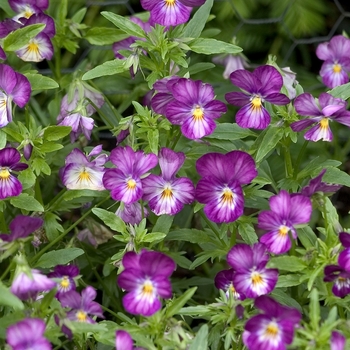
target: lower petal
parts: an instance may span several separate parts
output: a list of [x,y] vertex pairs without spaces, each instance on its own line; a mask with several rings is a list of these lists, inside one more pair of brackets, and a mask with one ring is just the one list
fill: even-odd
[[151,15],[150,22],[156,23],[165,26],[176,26],[183,23],[187,22],[190,16],[191,8],[184,6],[180,1],[176,0],[172,3],[165,0],[160,0],[151,10]]
[[269,252],[276,254],[282,254],[290,250],[291,246],[291,242],[288,234],[280,234],[279,231],[273,231],[263,235],[260,239],[260,242],[265,244]]
[[6,179],[0,179],[0,199],[4,199],[8,197],[17,196],[22,192],[22,185],[18,179],[12,175],[11,175]]
[[271,119],[269,114],[265,108],[261,106],[259,107],[253,107],[251,103],[249,103],[238,111],[236,115],[236,121],[239,126],[243,128],[264,129],[270,124]]

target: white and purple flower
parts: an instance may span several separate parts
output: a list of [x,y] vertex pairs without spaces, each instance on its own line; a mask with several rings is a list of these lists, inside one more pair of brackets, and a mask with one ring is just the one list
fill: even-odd
[[236,121],[239,126],[243,128],[265,129],[270,124],[271,118],[269,113],[264,107],[263,103],[266,101],[276,105],[287,105],[290,101],[288,97],[280,92],[283,85],[283,80],[282,76],[277,69],[269,65],[257,67],[252,73],[246,70],[237,70],[230,74],[230,81],[244,92],[230,92],[225,95],[226,100],[231,104],[235,106],[242,107],[236,114]]
[[185,154],[181,152],[174,152],[173,150],[166,148],[161,148],[159,155],[159,164],[163,175],[159,176],[151,174],[143,180],[143,191],[144,189],[143,199],[149,202],[150,209],[157,215],[164,215],[162,214],[174,215],[181,211],[185,204],[189,204],[193,201],[195,193],[195,189],[192,182],[188,177],[176,178],[175,176],[185,161]]
[[230,292],[230,290],[232,294],[235,299],[240,300],[244,300],[246,296],[242,293],[238,293],[235,287],[234,286],[233,281],[235,273],[235,269],[229,269],[227,270],[223,270],[218,272],[216,276],[215,275],[214,283],[217,289],[220,289],[225,291],[227,296],[229,296]]
[[333,284],[332,291],[334,295],[338,297],[343,298],[350,294],[350,272],[344,269],[344,268],[337,265],[327,265],[324,270],[325,277],[323,278],[324,282],[334,282]]
[[56,296],[60,301],[60,296],[72,290],[76,290],[76,284],[74,278],[76,278],[79,274],[79,268],[75,265],[66,265],[68,266],[61,265],[57,265],[54,269],[54,271],[48,274],[48,277],[54,280],[57,284],[57,291]]
[[248,154],[242,151],[233,151],[226,154],[214,153],[209,153],[199,158],[196,163],[197,172],[203,177],[199,181],[196,188],[196,198],[198,202],[205,204],[204,211],[207,217],[214,222],[219,223],[227,223],[235,221],[243,214],[244,206],[244,201],[242,185],[249,184],[257,175],[254,159]]
[[24,18],[29,19],[33,14],[37,14],[41,13],[47,9],[49,5],[49,0],[9,0],[8,2],[13,11],[14,11],[18,14],[12,19],[16,21],[21,18]]
[[264,243],[270,252],[276,254],[282,254],[288,251],[291,247],[291,241],[289,235],[289,231],[293,238],[297,240],[297,233],[294,227],[296,225],[308,223],[311,217],[312,209],[312,204],[310,199],[304,195],[296,194],[291,195],[284,190],[281,190],[279,194],[269,198],[270,211],[262,211],[258,217],[258,227],[269,232],[265,234],[260,238],[260,242]]
[[312,125],[315,125],[307,131],[304,136],[305,139],[315,142],[322,139],[324,141],[332,141],[333,135],[329,125],[330,122],[334,121],[350,127],[350,112],[346,110],[347,102],[339,98],[336,98],[327,93],[321,93],[319,97],[318,102],[310,93],[303,93],[295,99],[294,105],[296,112],[302,116],[306,116],[311,118],[305,119],[291,123],[290,127],[296,132],[299,132]]
[[[115,211],[116,216],[120,217],[124,222],[132,225],[139,224],[142,220],[143,218],[148,216],[149,212],[148,211],[145,207],[142,208],[141,204],[139,202],[135,202],[128,204],[121,202],[116,212]],[[142,215],[142,211],[143,209],[143,214]]]
[[147,316],[151,316],[161,308],[161,304],[159,297],[167,299],[171,298],[172,294],[171,284],[169,278],[177,266],[171,258],[162,253],[153,251],[142,250],[139,255],[134,252],[127,252],[124,256],[122,262],[124,269],[118,277],[117,281],[119,286],[128,292],[123,298],[123,305],[126,311],[132,314]]

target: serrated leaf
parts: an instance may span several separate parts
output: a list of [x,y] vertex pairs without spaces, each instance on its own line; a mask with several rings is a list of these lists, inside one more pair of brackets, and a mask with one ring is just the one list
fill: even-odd
[[43,212],[44,210],[43,206],[33,197],[25,193],[21,193],[19,196],[11,198],[10,201],[11,205],[12,205],[17,208],[22,209],[29,211],[36,211]]
[[208,325],[204,324],[200,329],[196,336],[193,340],[189,348],[189,350],[207,349],[208,347]]
[[57,265],[64,265],[68,263],[78,257],[84,254],[83,250],[79,248],[64,248],[66,249],[54,250],[49,252],[42,255],[35,265],[37,267],[46,268],[50,268]]
[[37,73],[33,74],[34,73],[25,73],[24,75],[27,77],[31,85],[31,89],[34,91],[37,90],[41,90],[41,91],[50,89],[54,89],[59,87],[59,84],[54,80],[50,78]]
[[350,96],[350,83],[348,83],[336,87],[329,91],[328,92],[328,93],[337,98],[342,98],[340,99],[347,100]]
[[70,134],[72,127],[70,126],[48,126],[44,131],[44,139],[48,140],[49,141],[57,141],[61,139]]
[[260,163],[268,153],[274,149],[279,141],[281,140],[284,134],[284,130],[281,128],[274,127],[270,126],[265,134],[257,151],[255,158],[256,163]]
[[50,175],[51,173],[51,169],[44,159],[40,158],[35,158],[32,163],[32,168],[36,174],[38,177],[42,171],[45,175]]
[[228,53],[234,54],[238,53],[242,51],[242,48],[232,44],[214,39],[204,38],[198,38],[189,43],[188,44],[188,45],[191,49],[191,51],[202,54],[207,54],[207,55],[211,54]]
[[105,62],[101,65],[97,66],[83,75],[82,80],[86,80],[98,78],[103,76],[112,75],[124,72],[125,71],[129,69],[125,66],[126,60],[116,59],[113,60]]
[[277,257],[272,257],[268,263],[268,267],[271,268],[277,268],[280,270],[290,271],[291,272],[300,271],[306,268],[306,264],[299,258],[294,256],[281,256]]
[[100,218],[103,222],[113,230],[117,232],[125,232],[126,228],[124,221],[113,213],[103,209],[99,208],[95,208],[91,210],[96,216]]
[[50,212],[46,212],[44,218],[44,225],[45,231],[47,238],[51,241],[58,237],[59,234],[64,231],[63,227],[58,221],[62,220],[56,215]]
[[9,306],[15,309],[16,310],[23,310],[24,308],[24,306],[21,300],[13,294],[10,291],[7,287],[5,287],[0,281],[0,305],[5,306]]
[[90,29],[89,29],[86,34],[84,38],[91,44],[94,45],[110,45],[116,42],[118,42],[125,39],[129,37],[129,35],[118,29],[113,28],[101,27],[94,27]]
[[188,290],[183,294],[172,302],[170,305],[168,303],[165,313],[166,313],[166,317],[169,318],[177,314],[180,310],[193,295],[196,291],[198,287],[192,287],[192,288]]
[[147,233],[143,239],[142,238],[142,242],[155,243],[160,241],[163,240],[166,235],[165,233],[157,232],[153,232],[151,233]]
[[253,244],[257,242],[258,241],[258,237],[252,224],[246,223],[240,223],[238,227],[238,232],[239,234],[242,238],[245,243],[249,244]]
[[333,167],[329,167],[326,172],[323,176],[322,180],[323,182],[336,184],[343,185],[350,187],[350,175],[345,172],[340,170],[337,168]]

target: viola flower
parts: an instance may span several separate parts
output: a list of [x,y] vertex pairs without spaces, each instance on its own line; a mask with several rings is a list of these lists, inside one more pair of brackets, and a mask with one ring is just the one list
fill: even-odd
[[134,152],[132,148],[128,146],[124,147],[118,147],[112,150],[110,156],[110,161],[118,168],[107,169],[103,177],[103,184],[107,190],[111,190],[111,196],[114,200],[123,202],[126,204],[130,204],[139,200],[143,194],[143,186],[141,178],[145,177],[148,171],[157,165],[158,160],[156,155],[152,153],[146,154],[142,151],[138,151]]
[[286,349],[286,346],[292,343],[294,335],[294,328],[299,325],[301,318],[301,313],[296,309],[287,307],[281,305],[273,299],[267,296],[261,296],[255,300],[254,306],[264,312],[252,317],[252,318],[247,321],[243,335],[243,341],[249,350],[261,349],[268,350],[279,350]]
[[350,234],[346,232],[340,232],[339,235],[339,239],[342,244],[345,248],[339,255],[338,259],[338,263],[340,267],[349,272],[350,272]]
[[11,286],[11,292],[15,295],[21,300],[36,299],[38,292],[49,291],[56,287],[56,283],[44,275],[40,273],[40,270],[32,269],[28,274],[24,271],[20,271],[15,277]]
[[68,319],[75,321],[87,323],[96,323],[90,316],[94,315],[100,318],[104,318],[102,309],[99,303],[93,301],[96,297],[97,294],[95,289],[91,286],[87,286],[80,294],[74,290],[69,291],[60,295],[60,300],[62,307],[68,307],[72,309],[67,314]]
[[206,0],[141,0],[141,5],[145,10],[150,11],[150,22],[152,23],[159,24],[165,26],[176,26],[187,22],[190,16],[191,11],[193,7],[200,6],[204,4]]
[[274,288],[278,279],[278,269],[267,269],[266,265],[269,259],[269,256],[265,244],[257,243],[252,246],[245,244],[238,244],[231,248],[228,254],[227,259],[228,264],[236,271],[233,277],[233,284],[237,292],[241,294],[242,293],[248,298],[255,298],[258,296],[270,293]]
[[229,291],[231,290],[233,297],[237,300],[243,300],[245,299],[245,295],[237,292],[233,284],[233,280],[235,273],[236,272],[232,269],[228,269],[230,270],[223,270],[217,273],[214,280],[215,285],[217,289],[220,289],[225,291],[227,296],[229,296]]
[[123,330],[118,330],[116,331],[116,335],[115,344],[116,350],[141,350],[144,348],[135,347],[133,346],[133,342],[131,337],[129,333]]
[[195,193],[195,189],[190,179],[184,177],[180,178],[176,178],[175,175],[179,170],[185,161],[185,154],[181,152],[174,152],[173,150],[166,148],[162,148],[159,153],[159,163],[162,174],[161,176],[151,174],[147,178],[143,180],[143,188],[144,192],[143,199],[149,202],[150,209],[157,215],[164,215],[162,214],[174,215],[181,211],[185,204],[189,204],[193,201]]
[[199,181],[196,188],[196,200],[201,203],[206,204],[204,211],[207,217],[214,222],[219,223],[226,223],[235,221],[243,214],[244,204],[243,192],[241,186],[249,183],[257,176],[257,172],[253,158],[248,154],[242,151],[233,151],[226,154],[214,153],[209,153],[199,158],[196,163],[197,172],[203,177]]
[[316,52],[317,57],[321,60],[325,61],[322,65],[320,72],[321,77],[323,82],[328,88],[332,88],[349,82],[348,74],[350,71],[350,59],[349,55],[350,49],[350,40],[341,35],[337,35],[332,38],[329,42],[322,43],[317,47]]
[[332,331],[330,342],[330,346],[331,350],[344,350],[345,348],[346,342],[346,338],[340,333],[336,331]]
[[215,119],[219,118],[227,109],[224,103],[220,101],[214,100],[215,96],[213,88],[210,84],[204,84],[201,80],[194,81],[189,79],[181,78],[171,87],[171,92],[174,99],[167,104],[165,115],[169,121],[173,124],[181,126],[181,131],[186,138],[193,139],[199,139],[212,133],[216,127]]
[[128,204],[121,202],[121,203],[115,214],[119,217],[126,223],[133,225],[137,225],[142,221],[143,217],[147,217],[149,213],[147,209],[143,207],[143,216],[142,213],[142,208],[140,203],[139,202],[135,202]]
[[334,184],[330,184],[323,182],[322,183],[322,178],[326,171],[326,169],[323,169],[318,176],[310,180],[309,185],[306,186],[302,188],[301,193],[303,195],[308,197],[312,197],[315,193],[320,192],[326,193],[335,192],[339,190],[339,189],[343,186]]
[[25,18],[28,19],[34,14],[40,13],[48,8],[49,4],[49,0],[9,0],[8,2],[13,11],[14,11],[18,14],[12,19],[16,21],[21,18]]
[[325,267],[324,272],[325,276],[323,280],[325,281],[323,282],[334,282],[332,289],[333,294],[338,297],[343,298],[350,294],[350,272],[347,271],[341,267],[337,265],[329,265]]
[[243,128],[265,129],[270,123],[271,119],[270,115],[262,104],[266,101],[276,105],[287,105],[290,101],[288,97],[280,92],[283,85],[283,80],[282,76],[277,69],[269,65],[257,67],[252,73],[246,70],[237,70],[230,75],[230,79],[233,84],[240,88],[243,92],[230,92],[225,95],[226,100],[231,104],[235,106],[242,107],[236,114],[236,121],[239,126]]
[[48,277],[54,280],[57,284],[57,291],[56,296],[60,301],[60,296],[63,294],[76,289],[76,284],[74,278],[78,276],[79,274],[79,268],[75,265],[70,265],[66,266],[62,265],[57,265],[54,269],[54,271],[48,274]]
[[51,350],[52,346],[48,340],[44,336],[45,328],[45,324],[44,320],[40,319],[32,318],[25,318],[25,319],[14,324],[8,327],[6,333],[6,340],[8,345],[10,345],[12,350],[27,350],[34,349],[47,350]]
[[244,70],[244,69],[249,67],[246,57],[245,57],[241,54],[233,55],[235,54],[223,54],[218,56],[214,56],[212,60],[215,64],[219,64],[224,66],[225,68],[224,73],[223,71],[223,76],[225,79],[229,79],[231,73],[237,70]]
[[122,262],[124,269],[118,277],[117,281],[119,286],[128,292],[123,298],[123,305],[126,311],[132,314],[146,316],[151,316],[161,308],[161,304],[159,297],[167,299],[171,298],[172,294],[171,285],[169,278],[176,266],[173,260],[164,254],[159,252],[142,250],[139,255],[134,252],[127,252],[124,256]]
[[[83,152],[76,148],[66,157],[65,166],[61,171],[61,177],[63,184],[70,190],[75,189],[85,189],[101,191],[105,190],[102,180],[105,171],[104,164],[108,161],[108,156],[104,154],[100,154],[102,150],[102,145],[97,146],[86,156]],[[91,161],[92,156],[96,156],[99,155],[92,160]]]
[[0,200],[4,199],[8,197],[17,196],[22,192],[22,185],[18,179],[14,175],[10,174],[14,171],[21,171],[29,167],[28,165],[20,162],[21,154],[14,148],[5,148],[0,151]]
[[258,227],[269,232],[260,237],[260,241],[266,245],[269,252],[276,254],[282,254],[288,251],[291,247],[291,241],[288,233],[291,232],[292,238],[297,239],[297,233],[293,225],[305,224],[308,223],[311,217],[312,209],[312,204],[309,198],[305,196],[297,194],[291,196],[288,192],[281,190],[279,194],[269,198],[270,211],[262,211],[258,217]]
[[290,126],[293,131],[299,132],[312,125],[317,124],[305,133],[304,138],[315,142],[322,139],[324,141],[332,141],[333,137],[329,124],[329,122],[335,121],[344,125],[350,127],[350,112],[346,110],[347,102],[339,98],[336,98],[327,93],[321,93],[319,97],[318,102],[310,93],[303,93],[296,98],[294,104],[297,113],[303,116],[308,116],[309,118],[294,122]]
[[10,66],[4,64],[0,64],[0,128],[5,126],[12,121],[12,101],[20,107],[22,108],[26,105],[29,100],[31,92],[31,86],[27,78],[23,75],[14,71]]

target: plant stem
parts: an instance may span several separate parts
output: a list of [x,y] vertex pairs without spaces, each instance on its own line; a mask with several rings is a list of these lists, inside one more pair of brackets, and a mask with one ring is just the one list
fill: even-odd
[[302,146],[302,147],[299,152],[297,160],[295,165],[294,172],[294,178],[296,178],[298,174],[302,159],[305,153],[307,146],[309,143],[309,141],[307,140],[305,140]]

